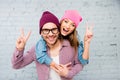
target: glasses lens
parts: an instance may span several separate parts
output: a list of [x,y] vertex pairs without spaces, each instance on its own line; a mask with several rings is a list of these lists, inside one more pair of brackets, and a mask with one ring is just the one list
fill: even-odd
[[49,33],[49,29],[42,29],[43,34],[48,34]]
[[53,34],[59,33],[58,32],[58,28],[54,28],[52,29],[51,30]]

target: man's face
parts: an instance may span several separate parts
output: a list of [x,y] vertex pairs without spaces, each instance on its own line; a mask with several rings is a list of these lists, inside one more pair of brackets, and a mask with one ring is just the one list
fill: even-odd
[[54,45],[57,41],[59,36],[59,32],[57,26],[53,23],[49,22],[49,23],[44,24],[42,30],[41,29],[41,34],[48,45]]

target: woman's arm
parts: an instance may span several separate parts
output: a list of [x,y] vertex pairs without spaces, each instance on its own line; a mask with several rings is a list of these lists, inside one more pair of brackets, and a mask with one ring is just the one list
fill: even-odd
[[48,56],[46,46],[47,48],[46,43],[40,35],[40,39],[37,43],[35,48],[37,61],[42,64],[45,64],[50,65],[52,61],[52,59]]
[[82,54],[83,59],[88,60],[89,58],[89,51],[90,43],[93,37],[93,30],[92,32],[93,28],[93,24],[88,25],[87,23],[86,28],[86,32],[84,38],[84,49],[83,56]]
[[[78,47],[78,58],[79,60],[82,65],[88,64],[89,59],[88,61],[88,59],[89,55],[87,54],[89,54],[87,48],[85,47],[83,47],[83,42],[81,41]],[[87,59],[86,60],[86,58],[87,58]]]
[[78,48],[78,58],[79,60],[83,65],[88,64],[89,56],[89,51],[90,43],[93,37],[93,33],[92,28],[93,30],[93,25],[89,25],[91,26],[89,28],[87,23],[86,28],[86,32],[84,38],[84,49],[83,46],[83,42],[80,42],[80,44]]
[[78,57],[77,59],[78,56],[75,57],[74,65],[72,66],[71,67],[71,63],[65,64],[66,65],[60,64],[59,67],[56,68],[52,67],[52,69],[56,71],[60,76],[70,79],[72,78],[83,69],[83,65],[79,63],[81,62],[78,61]]

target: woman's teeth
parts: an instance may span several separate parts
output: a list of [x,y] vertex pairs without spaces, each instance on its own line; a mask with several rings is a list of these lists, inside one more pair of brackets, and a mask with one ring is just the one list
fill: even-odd
[[66,30],[63,28],[64,31],[67,32],[70,30]]

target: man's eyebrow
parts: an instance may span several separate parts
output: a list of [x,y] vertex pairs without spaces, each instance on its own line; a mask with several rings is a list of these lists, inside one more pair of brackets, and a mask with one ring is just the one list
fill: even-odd
[[[58,29],[56,28],[52,28],[49,30],[54,29]],[[47,28],[42,28],[45,29],[49,29]]]

